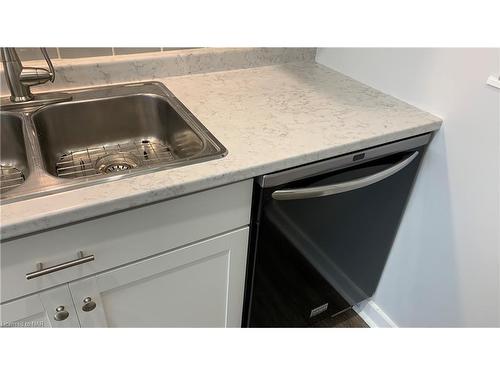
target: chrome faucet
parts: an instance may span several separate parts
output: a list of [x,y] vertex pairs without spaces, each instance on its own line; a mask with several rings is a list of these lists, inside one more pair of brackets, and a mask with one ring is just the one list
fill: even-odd
[[15,48],[11,48],[1,47],[1,56],[4,74],[11,94],[9,100],[2,99],[1,107],[13,107],[23,105],[27,103],[37,105],[46,104],[63,101],[70,100],[72,97],[65,93],[32,95],[30,87],[36,85],[43,84],[49,81],[54,83],[55,77],[55,71],[52,63],[45,48],[40,48],[49,69],[33,67],[24,67],[17,53]]

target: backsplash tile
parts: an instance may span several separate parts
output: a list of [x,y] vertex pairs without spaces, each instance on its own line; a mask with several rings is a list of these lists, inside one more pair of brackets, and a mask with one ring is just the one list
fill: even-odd
[[96,48],[81,48],[77,47],[73,48],[69,48],[63,47],[65,48],[59,48],[60,58],[81,58],[86,57],[105,56],[109,56],[113,55],[113,50],[111,47],[107,48],[102,47]]
[[[133,55],[129,58],[110,58],[106,56],[98,58],[72,59],[59,58],[54,60],[57,79],[49,85],[51,90],[63,90],[77,86],[90,86],[129,82],[133,76],[135,80],[153,80],[158,78],[240,69],[302,61],[314,62],[316,52],[316,48],[214,48],[180,49],[176,52],[162,47],[163,53],[146,53]],[[0,85],[0,96],[10,95],[7,85]],[[34,92],[42,92],[47,90],[47,84],[33,87]],[[44,61],[36,60],[25,65],[44,66]]]
[[[106,56],[134,54],[168,51],[202,48],[203,47],[113,47],[58,47],[60,48],[52,47],[47,49],[48,53],[51,59],[55,59],[59,58],[64,59],[85,58],[87,57]],[[32,60],[43,60],[43,56],[41,53],[40,48],[34,47],[16,47],[17,52],[21,60],[25,61]]]
[[202,48],[204,47],[163,47],[162,50],[165,51],[178,50],[191,49],[195,49]]
[[58,89],[63,90],[69,87],[74,87],[76,82],[81,86],[90,86],[129,82],[132,76],[136,80],[152,80],[165,77],[204,73],[227,70],[240,69],[302,61],[314,61],[316,53],[316,48],[201,48],[166,52],[162,53],[147,53],[134,55],[130,58],[107,58],[72,60],[61,59],[56,62],[57,80],[51,84],[51,89]]
[[[43,59],[43,56],[41,52],[40,48],[30,47],[27,48],[23,47],[16,47],[16,50],[20,59],[25,61],[28,60],[39,60]],[[58,58],[58,53],[57,48],[51,47],[53,48],[47,48],[47,51],[51,59],[55,59]]]
[[114,53],[115,55],[134,54],[141,53],[156,52],[160,52],[161,48],[160,47],[154,48],[131,47],[114,47]]

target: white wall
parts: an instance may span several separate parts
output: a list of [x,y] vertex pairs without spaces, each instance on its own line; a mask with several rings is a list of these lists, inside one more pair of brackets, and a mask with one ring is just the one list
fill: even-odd
[[425,158],[406,212],[379,286],[372,300],[399,326],[500,326],[500,280],[499,269],[500,247],[499,241],[500,215],[499,189],[500,179],[500,90],[484,85],[488,75],[500,73],[500,49],[342,49],[328,48],[318,50],[317,61],[369,85],[439,116],[444,119],[444,125],[431,144]]

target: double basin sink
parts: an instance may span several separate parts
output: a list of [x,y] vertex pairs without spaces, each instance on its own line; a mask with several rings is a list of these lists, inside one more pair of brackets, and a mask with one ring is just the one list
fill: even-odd
[[68,91],[72,97],[70,101],[35,107],[24,106],[14,111],[0,111],[1,169],[1,203],[38,196],[164,169],[183,166],[225,156],[228,151],[182,104],[165,86],[156,82],[118,85]]

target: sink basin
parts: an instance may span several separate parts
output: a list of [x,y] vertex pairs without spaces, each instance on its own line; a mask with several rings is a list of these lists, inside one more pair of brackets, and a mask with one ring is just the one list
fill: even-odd
[[227,150],[163,84],[156,82],[143,82],[130,84],[114,85],[67,91],[72,97],[71,101],[43,106],[27,105],[10,112],[1,112],[1,152],[2,178],[1,203],[68,190],[76,188],[165,169],[175,168],[226,156]]
[[0,113],[0,139],[1,143],[0,148],[0,187],[1,193],[3,193],[16,188],[23,184],[29,172],[28,168],[27,157],[23,134],[22,119],[15,115],[8,113]]
[[48,106],[36,112],[33,119],[46,171],[52,175],[61,178],[79,178],[93,176],[104,177],[109,174],[126,173],[134,169],[173,165],[188,161],[192,162],[202,158],[219,156],[225,153],[225,149],[180,105],[167,96],[159,96],[154,90],[150,92],[126,94],[110,97],[107,91],[106,97],[62,103]]

